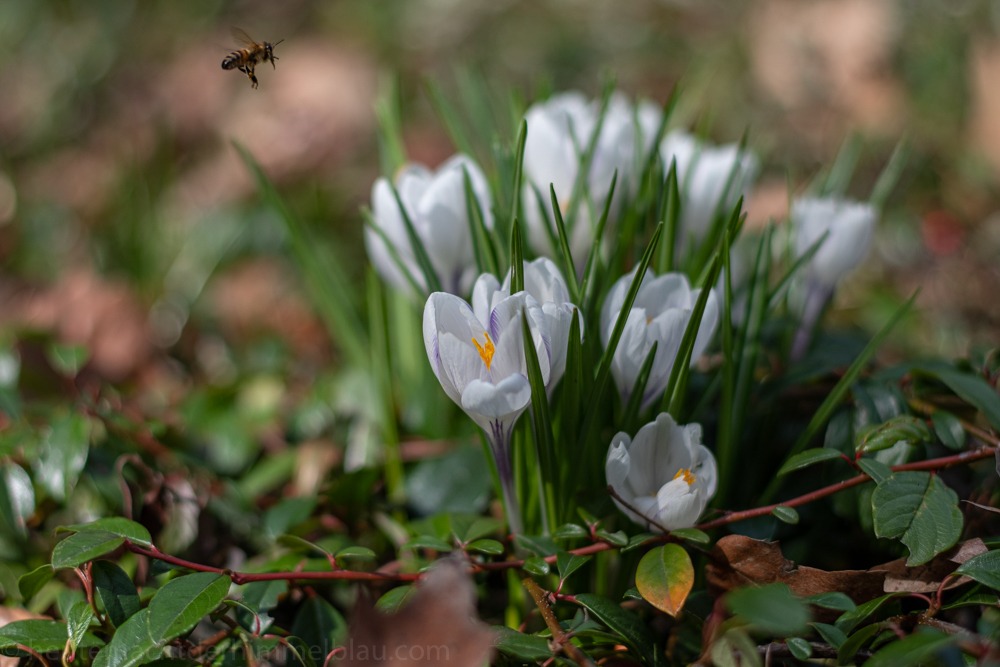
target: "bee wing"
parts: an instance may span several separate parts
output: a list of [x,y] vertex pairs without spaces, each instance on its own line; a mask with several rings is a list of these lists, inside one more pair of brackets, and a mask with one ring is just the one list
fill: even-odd
[[237,27],[231,27],[231,34],[236,41],[246,46],[256,46],[256,41],[251,38],[245,31]]

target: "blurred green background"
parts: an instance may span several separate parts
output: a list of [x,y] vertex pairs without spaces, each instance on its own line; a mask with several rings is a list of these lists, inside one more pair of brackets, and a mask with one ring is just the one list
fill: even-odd
[[[315,367],[335,361],[337,353],[301,289],[279,224],[261,201],[231,142],[241,142],[256,156],[293,208],[341,258],[360,283],[364,268],[360,210],[379,171],[374,106],[379,93],[399,83],[407,149],[412,159],[437,164],[454,150],[426,92],[431,80],[460,100],[462,76],[477,76],[499,91],[512,89],[526,102],[545,92],[576,88],[596,96],[609,78],[631,95],[663,102],[676,85],[682,93],[673,121],[722,142],[736,141],[746,131],[765,168],[748,206],[751,225],[782,219],[790,192],[800,192],[852,136],[864,147],[849,192],[864,199],[895,145],[905,137],[913,148],[907,168],[885,211],[872,258],[838,298],[837,319],[873,330],[918,287],[918,310],[893,338],[898,352],[956,356],[1000,340],[1000,185],[1000,3],[986,0],[764,0],[756,3],[715,0],[353,0],[272,2],[80,0],[16,1],[0,3],[0,276],[0,330],[30,331],[89,346],[100,378],[133,381],[164,402],[201,379],[224,385],[246,371],[260,380],[247,400],[265,401],[286,383],[313,380]],[[236,46],[229,33],[234,25],[260,40],[277,41],[278,68],[259,67],[256,91],[240,73],[221,70],[219,61]]]

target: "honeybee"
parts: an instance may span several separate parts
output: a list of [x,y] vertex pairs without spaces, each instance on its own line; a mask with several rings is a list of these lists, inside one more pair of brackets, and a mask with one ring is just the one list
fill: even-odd
[[223,70],[237,69],[245,73],[250,80],[254,89],[258,88],[258,81],[254,72],[256,64],[269,61],[275,69],[275,62],[278,58],[273,54],[273,47],[285,40],[273,43],[267,42],[255,42],[245,31],[233,27],[232,32],[235,39],[245,46],[232,52],[223,59],[221,66]]

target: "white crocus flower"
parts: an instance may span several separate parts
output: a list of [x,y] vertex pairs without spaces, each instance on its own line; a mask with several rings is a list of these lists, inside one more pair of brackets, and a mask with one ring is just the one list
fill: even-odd
[[666,169],[675,161],[681,201],[678,237],[678,247],[684,249],[700,243],[708,233],[717,215],[728,215],[740,196],[745,196],[758,171],[758,162],[755,156],[734,144],[715,146],[703,143],[687,133],[675,131],[666,135],[660,145],[660,153]]
[[[657,277],[651,271],[647,271],[627,318],[624,330],[613,357],[611,370],[620,394],[627,402],[654,342],[657,348],[641,403],[643,408],[649,407],[665,390],[679,350],[682,339],[701,290],[692,290],[686,276],[680,273],[668,273]],[[612,287],[603,305],[601,316],[601,329],[602,343],[606,347],[623,306],[634,272],[618,280]],[[704,352],[710,342],[719,323],[719,307],[716,292],[712,290],[707,300],[690,360],[693,365]]]
[[[542,257],[529,262],[524,262],[523,269],[524,287],[527,294],[537,302],[539,308],[529,310],[530,324],[538,333],[545,347],[549,360],[550,372],[546,387],[549,395],[564,374],[570,329],[573,315],[578,309],[570,300],[569,289],[559,269],[552,260]],[[509,271],[500,289],[500,293],[509,293],[511,276]],[[473,306],[477,313],[481,312],[481,307],[477,305],[477,295],[474,287]],[[581,340],[583,336],[583,316],[579,316]],[[487,291],[492,283],[485,280],[482,291]],[[476,288],[480,287],[477,280]],[[487,276],[481,276],[481,281]]]
[[[464,178],[468,174],[478,207],[488,228],[493,226],[489,188],[485,178],[478,166],[467,156],[455,155],[433,172],[420,164],[410,164],[402,168],[395,180],[395,188],[417,236],[428,257],[443,291],[455,294],[466,295],[476,275],[476,270]],[[387,180],[379,177],[372,188],[372,216],[374,226],[379,229],[365,228],[365,241],[369,256],[381,276],[391,285],[404,290],[412,290],[411,279],[423,294],[429,289],[417,260],[399,205]]]
[[[549,187],[554,189],[567,227],[570,249],[576,263],[582,267],[594,241],[595,228],[603,210],[614,173],[618,172],[615,201],[623,202],[623,193],[631,192],[637,179],[637,169],[648,152],[659,121],[660,110],[647,101],[635,107],[622,94],[612,96],[602,121],[600,114],[600,102],[588,99],[578,92],[566,92],[529,107],[525,117],[528,128],[523,163],[525,185],[522,205],[530,242],[535,251],[551,253],[553,249],[552,239],[556,237]],[[582,159],[598,127],[599,122],[600,127],[579,203],[572,208],[573,189],[579,177]]]
[[668,413],[661,413],[655,420],[640,428],[633,440],[628,434],[620,432],[613,438],[606,460],[606,479],[614,494],[614,502],[620,510],[636,523],[659,532],[693,527],[716,492],[717,468],[714,456],[701,442],[702,433],[700,424],[678,425]]
[[866,257],[871,245],[878,211],[870,204],[832,198],[802,198],[793,202],[791,209],[791,218],[795,235],[795,254],[800,258],[826,235],[815,254],[809,259],[804,271],[807,281],[833,288]]
[[869,204],[835,198],[801,198],[793,202],[790,215],[794,237],[796,257],[801,257],[818,243],[819,247],[801,270],[797,294],[802,321],[793,343],[791,357],[799,360],[806,352],[813,330],[836,287],[848,274],[862,262],[870,249],[878,213],[876,208]]
[[[531,390],[526,371],[521,317],[534,318],[538,305],[524,292],[496,299],[480,317],[466,301],[450,294],[437,292],[430,295],[424,309],[423,334],[427,355],[433,370],[446,394],[484,430],[496,462],[511,530],[516,533],[521,532],[521,520],[514,489],[510,445],[514,423],[530,403]],[[549,364],[544,345],[538,336],[533,336],[543,378],[547,383]]]

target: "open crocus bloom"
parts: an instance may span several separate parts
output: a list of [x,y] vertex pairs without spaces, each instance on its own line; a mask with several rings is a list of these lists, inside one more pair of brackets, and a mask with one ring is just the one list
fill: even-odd
[[[651,271],[647,271],[626,321],[625,327],[612,361],[612,373],[622,399],[628,401],[645,360],[656,342],[657,348],[643,396],[642,407],[649,407],[662,393],[666,387],[679,350],[682,339],[701,290],[692,290],[685,275],[678,273],[668,273],[657,277]],[[633,277],[631,273],[616,281],[602,307],[601,319],[601,333],[603,345],[607,346]],[[714,289],[709,295],[692,352],[691,360],[692,364],[703,354],[716,330],[719,319],[719,305]]]
[[[498,297],[479,318],[467,302],[451,294],[437,292],[430,295],[424,308],[423,331],[425,347],[432,369],[448,396],[485,431],[496,463],[512,532],[521,532],[520,516],[514,492],[510,450],[511,432],[517,419],[530,403],[531,391],[527,377],[521,317],[537,318],[538,304],[524,292]],[[547,383],[549,378],[549,361],[540,333],[532,330],[543,381]]]
[[835,286],[864,259],[870,248],[877,215],[876,209],[869,204],[832,198],[803,198],[792,202],[791,217],[794,227],[796,256],[802,256],[826,234],[826,237],[805,268],[806,280],[830,287]]
[[675,161],[681,200],[679,247],[684,248],[693,243],[698,244],[704,239],[717,215],[727,215],[740,197],[745,195],[756,176],[758,165],[756,157],[736,144],[714,146],[700,142],[694,137],[684,132],[674,131],[665,136],[659,149],[666,168]]
[[[467,294],[476,275],[476,271],[465,187],[465,175],[468,174],[479,210],[487,227],[492,227],[491,201],[487,182],[479,167],[466,155],[454,155],[434,172],[417,163],[402,167],[395,180],[395,188],[404,209],[444,291],[454,294]],[[387,282],[400,289],[412,290],[411,279],[424,294],[429,290],[418,262],[402,213],[388,181],[382,177],[374,183],[372,191],[372,216],[375,229],[365,228],[365,243],[373,265]]]
[[613,438],[606,460],[606,479],[617,496],[614,501],[620,510],[636,523],[659,532],[693,527],[716,491],[717,471],[715,457],[701,442],[700,424],[678,425],[668,413],[661,413],[655,420],[640,428],[634,439],[621,432]]

